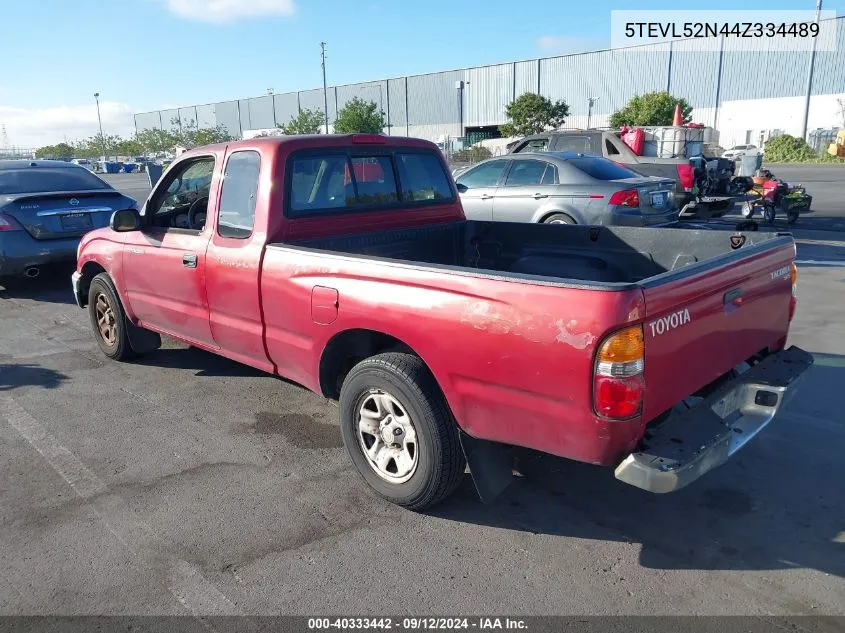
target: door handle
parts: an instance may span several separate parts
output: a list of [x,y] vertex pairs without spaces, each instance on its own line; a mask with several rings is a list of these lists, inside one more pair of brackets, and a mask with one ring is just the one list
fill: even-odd
[[492,198],[493,196],[489,194],[481,194],[480,199],[482,200],[486,200]]
[[535,193],[533,196],[534,199],[540,199],[547,198],[549,194]]
[[182,261],[184,267],[191,268],[197,268],[197,254],[187,253],[183,254]]

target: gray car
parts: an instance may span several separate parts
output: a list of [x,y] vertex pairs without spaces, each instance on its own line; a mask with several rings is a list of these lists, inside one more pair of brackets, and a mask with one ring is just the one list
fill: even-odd
[[75,261],[77,248],[81,236],[88,231],[106,226],[115,210],[138,207],[135,200],[122,194],[84,167],[69,162],[46,160],[0,160],[0,277],[26,276],[37,277],[43,265]]
[[673,195],[674,180],[642,176],[608,159],[575,153],[543,152],[511,154],[504,157],[488,159],[458,174],[455,179],[466,216],[470,220],[566,224],[648,226],[664,225],[677,222],[678,214]]

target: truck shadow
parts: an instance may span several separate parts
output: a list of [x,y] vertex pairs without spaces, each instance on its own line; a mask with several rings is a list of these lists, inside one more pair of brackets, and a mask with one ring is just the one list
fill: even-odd
[[683,490],[666,495],[654,495],[614,480],[613,470],[577,463],[519,448],[516,454],[522,474],[492,505],[480,504],[468,476],[457,494],[432,512],[442,518],[538,534],[639,544],[641,565],[648,568],[702,570],[763,570],[810,568],[845,578],[845,496],[842,492],[845,470],[840,451],[845,444],[845,423],[836,408],[837,392],[845,379],[845,356],[820,355],[793,401],[768,428],[725,464]]
[[267,373],[203,350],[197,348],[184,346],[177,348],[162,348],[139,357],[133,360],[133,364],[174,369],[196,370],[195,375],[199,377],[215,377],[226,376],[249,377],[268,377]]

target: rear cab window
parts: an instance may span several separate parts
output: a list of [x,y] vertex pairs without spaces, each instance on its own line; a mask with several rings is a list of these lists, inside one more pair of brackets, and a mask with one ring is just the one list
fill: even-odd
[[289,216],[293,217],[353,210],[375,210],[449,202],[455,199],[449,180],[440,160],[433,152],[411,148],[369,153],[357,147],[353,150],[309,150],[293,154],[288,163],[289,179],[289,195],[286,205]]
[[597,180],[615,180],[641,177],[641,175],[610,160],[600,158],[583,156],[583,157],[566,158],[569,164]]

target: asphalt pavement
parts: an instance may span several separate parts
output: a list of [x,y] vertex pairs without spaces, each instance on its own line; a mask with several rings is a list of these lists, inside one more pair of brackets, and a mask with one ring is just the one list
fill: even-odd
[[[826,230],[827,240],[800,238],[798,309],[789,340],[815,354],[816,361],[795,398],[772,424],[726,464],[682,491],[656,496],[616,482],[611,471],[536,454],[528,454],[526,472],[491,506],[479,503],[468,477],[454,496],[428,514],[405,511],[374,498],[351,467],[341,445],[334,404],[291,383],[174,342],[134,363],[112,363],[98,352],[87,314],[73,304],[66,270],[0,292],[0,614],[304,614],[517,614],[774,614],[845,615],[845,422],[839,397],[845,377],[845,235]],[[842,206],[823,195],[816,203],[825,217],[843,217]],[[128,193],[142,176],[110,176]]]

